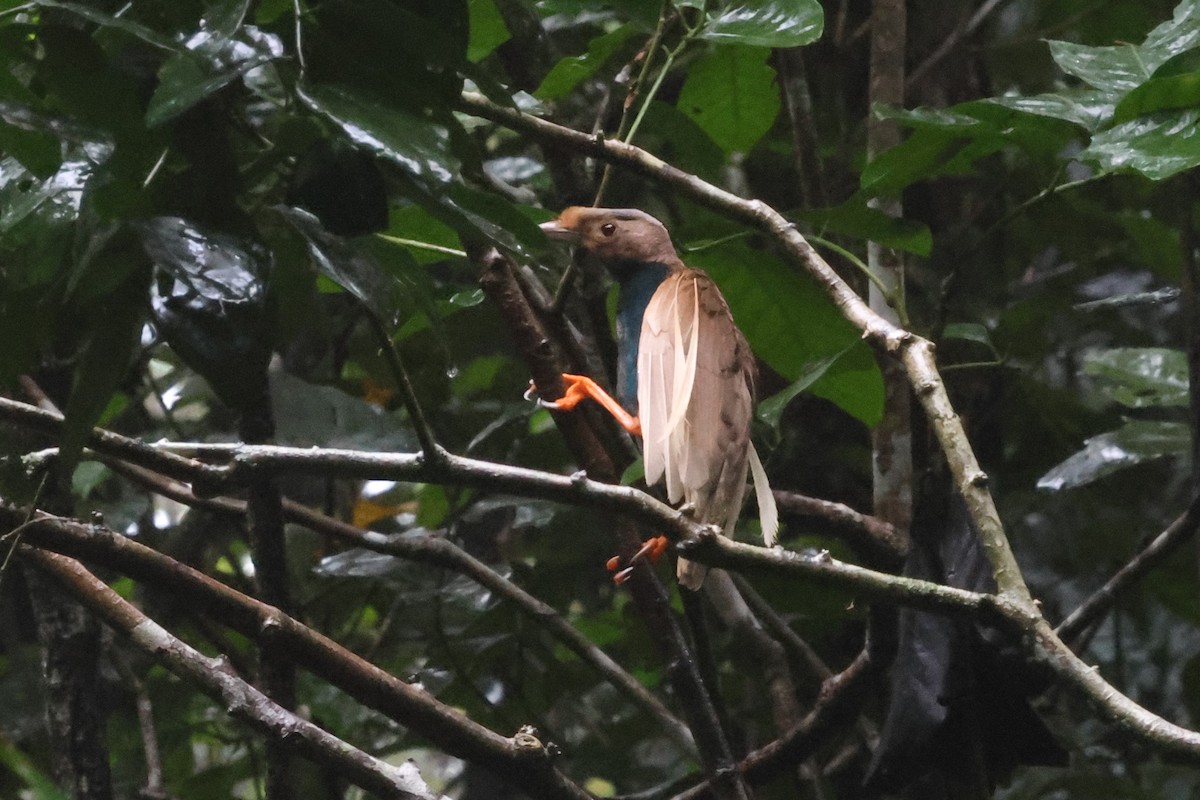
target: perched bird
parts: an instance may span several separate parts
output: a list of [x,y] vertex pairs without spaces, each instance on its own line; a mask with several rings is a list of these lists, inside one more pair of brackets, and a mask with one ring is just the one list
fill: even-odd
[[[551,238],[573,242],[605,266],[619,284],[616,326],[618,350],[617,400],[584,375],[563,375],[567,388],[563,398],[545,405],[562,410],[573,408],[588,396],[598,401],[633,434],[642,436],[646,484],[664,482],[670,502],[684,501],[697,521],[721,526],[724,534],[731,537],[745,496],[748,470],[753,474],[764,538],[768,546],[774,543],[779,517],[762,464],[749,438],[754,401],[755,366],[752,353],[715,282],[704,272],[683,265],[663,224],[641,210],[571,207],[540,227]],[[692,590],[700,588],[708,568],[680,558],[677,571],[680,584]],[[659,536],[654,545],[660,553],[667,541]]]

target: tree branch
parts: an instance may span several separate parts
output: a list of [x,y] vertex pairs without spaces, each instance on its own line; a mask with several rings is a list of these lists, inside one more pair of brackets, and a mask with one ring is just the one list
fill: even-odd
[[1192,537],[1200,524],[1200,495],[1197,495],[1182,515],[1175,520],[1138,554],[1119,570],[1099,589],[1067,616],[1055,629],[1055,634],[1064,642],[1075,642],[1076,638],[1102,616],[1116,601],[1119,594],[1146,575],[1184,542]]
[[395,767],[356,748],[288,711],[245,682],[227,672],[221,659],[206,657],[165,630],[88,571],[75,559],[26,546],[22,548],[22,556],[56,579],[80,602],[96,613],[111,627],[149,655],[221,703],[230,715],[285,747],[289,752],[304,756],[337,771],[356,785],[381,797],[403,800],[439,800],[411,771]]
[[[383,554],[449,569],[468,577],[512,603],[536,624],[544,628],[561,643],[598,671],[632,702],[657,721],[685,752],[692,752],[696,746],[690,732],[649,690],[570,624],[553,608],[525,591],[447,539],[432,535],[393,537],[362,529],[320,513],[293,501],[284,499],[283,516],[289,521],[356,546]],[[181,503],[238,516],[246,514],[246,503],[226,497],[199,498],[185,486],[128,463],[113,459],[104,459],[110,468],[157,493]]]
[[[161,588],[257,642],[286,649],[294,661],[362,703],[385,714],[454,756],[483,765],[534,796],[567,800],[581,800],[589,795],[552,767],[549,751],[542,747],[534,748],[528,736],[504,737],[476,723],[418,689],[407,684],[280,611],[231,588],[148,547],[101,527],[39,513],[27,526],[23,539],[28,545],[111,567],[147,584]],[[22,517],[19,511],[0,507],[0,524],[14,528]]]
[[1001,594],[1034,615],[1039,614],[1019,569],[988,488],[988,480],[973,453],[959,417],[955,413],[937,368],[930,342],[883,319],[868,307],[783,215],[760,200],[746,200],[679,169],[640,148],[625,143],[597,138],[493,103],[474,93],[463,93],[461,107],[467,113],[485,118],[524,134],[537,141],[573,148],[580,155],[590,156],[618,164],[657,183],[672,187],[695,201],[734,220],[770,234],[784,252],[801,265],[827,293],[842,313],[876,349],[900,361],[942,447],[956,484],[979,531]]

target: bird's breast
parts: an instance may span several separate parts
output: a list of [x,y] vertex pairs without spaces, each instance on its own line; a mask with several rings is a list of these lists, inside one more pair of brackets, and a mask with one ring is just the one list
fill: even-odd
[[618,399],[622,406],[632,414],[638,414],[637,392],[638,388],[637,364],[639,349],[639,342],[644,314],[651,299],[670,272],[670,268],[662,263],[641,264],[635,269],[624,270],[618,275],[619,289],[616,322],[618,353],[618,380],[617,385]]

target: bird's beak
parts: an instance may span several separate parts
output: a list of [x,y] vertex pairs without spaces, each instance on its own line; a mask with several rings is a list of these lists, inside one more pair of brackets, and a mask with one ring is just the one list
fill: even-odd
[[580,235],[578,231],[564,226],[559,219],[539,224],[540,229],[551,239],[573,243],[578,243],[580,239]]

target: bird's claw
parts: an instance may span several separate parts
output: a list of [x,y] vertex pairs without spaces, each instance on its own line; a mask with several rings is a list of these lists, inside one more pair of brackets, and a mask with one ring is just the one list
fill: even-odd
[[577,380],[573,380],[576,376],[566,374],[562,375],[566,383],[566,388],[563,396],[556,400],[551,401],[545,400],[537,395],[538,390],[535,382],[531,380],[528,388],[523,396],[525,400],[535,402],[538,406],[549,410],[564,411],[572,410],[583,399],[587,396],[586,391],[579,386]]
[[628,580],[638,562],[644,559],[655,564],[670,544],[669,540],[664,536],[657,536],[646,540],[641,547],[628,561],[625,567],[621,569],[621,559],[619,555],[611,557],[606,563],[606,568],[613,573],[613,582],[619,586]]

